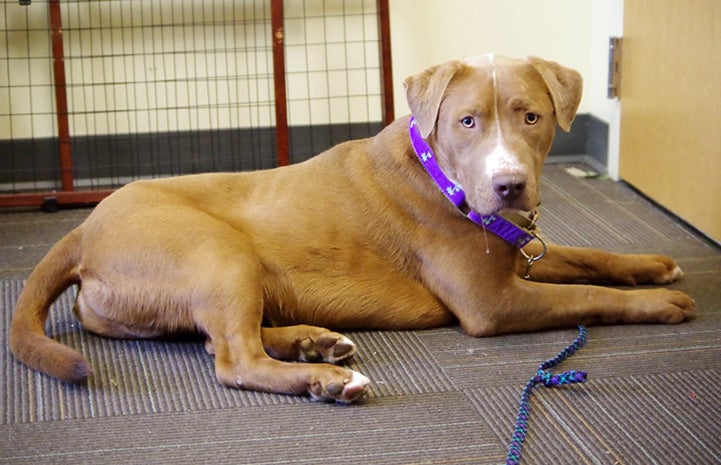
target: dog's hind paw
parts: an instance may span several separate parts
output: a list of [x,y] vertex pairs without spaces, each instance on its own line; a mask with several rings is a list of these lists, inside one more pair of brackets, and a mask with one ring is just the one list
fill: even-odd
[[317,362],[323,362],[335,364],[340,364],[352,358],[356,351],[356,346],[351,340],[344,336],[336,333],[330,332],[319,337],[315,340],[309,337],[301,341],[299,345],[300,352],[299,357],[300,361],[316,363]]
[[331,402],[346,404],[353,402],[362,396],[365,392],[367,387],[371,381],[365,376],[355,371],[349,370],[351,376],[343,378],[342,382],[334,381],[325,385],[319,381],[314,382],[309,389],[310,396],[316,401]]

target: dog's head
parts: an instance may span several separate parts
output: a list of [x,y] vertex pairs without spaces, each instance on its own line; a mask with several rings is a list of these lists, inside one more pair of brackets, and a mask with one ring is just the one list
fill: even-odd
[[505,208],[532,210],[539,204],[539,181],[543,163],[552,143],[556,122],[565,132],[569,130],[581,99],[582,77],[578,72],[555,63],[533,57],[520,60],[489,55],[461,61],[452,61],[429,68],[404,80],[409,106],[419,126],[422,135],[433,148],[440,166],[446,175],[464,189],[469,206],[481,214],[491,214]]

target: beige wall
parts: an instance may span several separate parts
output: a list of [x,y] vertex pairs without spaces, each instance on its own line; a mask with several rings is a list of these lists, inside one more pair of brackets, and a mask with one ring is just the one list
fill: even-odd
[[608,36],[620,33],[623,0],[521,0],[507,1],[485,0],[390,0],[391,33],[395,86],[395,108],[397,116],[408,112],[402,85],[403,79],[427,66],[450,59],[492,53],[517,57],[537,55],[577,69],[585,76],[584,97],[579,112],[591,113],[608,122],[612,117],[615,103],[606,99],[607,51]]

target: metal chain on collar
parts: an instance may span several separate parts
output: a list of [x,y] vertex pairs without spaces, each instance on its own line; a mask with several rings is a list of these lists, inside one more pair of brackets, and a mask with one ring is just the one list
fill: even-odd
[[523,248],[519,249],[521,253],[526,260],[526,269],[523,278],[529,281],[531,267],[539,260],[544,257],[547,251],[547,246],[545,242],[537,232],[532,232],[533,237],[539,241],[542,246],[542,250],[540,254],[536,256],[527,254]]
[[547,251],[547,247],[546,243],[540,235],[537,223],[539,216],[539,211],[536,209],[531,212],[530,218],[522,215],[516,215],[514,222],[520,227],[528,231],[528,232],[533,238],[541,243],[542,249],[541,253],[537,255],[528,254],[521,246],[520,251],[526,261],[526,269],[523,278],[529,281],[531,266],[544,257]]

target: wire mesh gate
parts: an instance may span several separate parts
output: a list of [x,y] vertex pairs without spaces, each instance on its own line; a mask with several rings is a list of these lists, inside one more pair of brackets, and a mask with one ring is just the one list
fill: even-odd
[[0,206],[31,206],[50,201],[62,204],[95,203],[119,186],[133,180],[211,171],[235,171],[261,169],[301,161],[341,141],[371,135],[393,119],[388,10],[387,0],[170,0],[26,1],[2,2],[0,30]]

